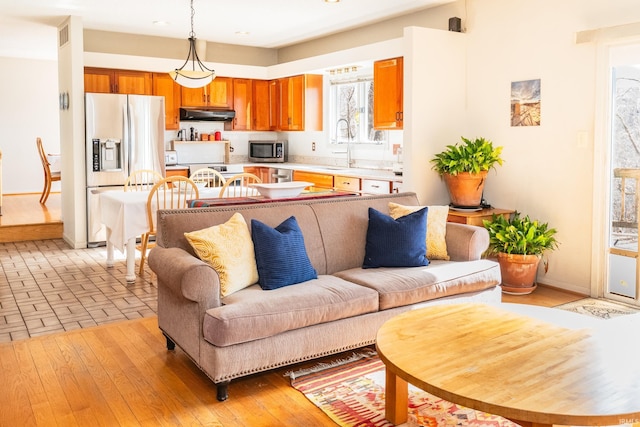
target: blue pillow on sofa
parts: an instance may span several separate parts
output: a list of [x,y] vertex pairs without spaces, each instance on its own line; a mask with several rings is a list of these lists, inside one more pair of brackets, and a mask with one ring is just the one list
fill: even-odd
[[259,279],[258,282],[263,290],[271,290],[317,278],[317,273],[310,261],[307,254],[302,233],[294,216],[292,216],[279,225],[275,229],[255,219],[251,219],[251,231]]
[[426,254],[427,209],[426,207],[408,215],[395,219],[369,207],[369,220],[367,233],[363,268],[394,267],[404,267],[425,266],[429,264]]

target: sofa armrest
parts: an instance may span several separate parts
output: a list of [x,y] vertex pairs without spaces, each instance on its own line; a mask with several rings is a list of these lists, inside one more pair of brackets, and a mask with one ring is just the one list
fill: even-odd
[[483,227],[457,223],[447,222],[446,235],[447,250],[451,260],[456,261],[468,261],[481,259],[484,252],[488,249],[489,243],[489,232]]
[[176,296],[185,298],[200,304],[203,310],[221,305],[220,296],[220,286],[219,277],[215,270],[209,265],[180,248],[167,248],[156,246],[149,253],[148,262],[150,267],[158,277],[158,285],[171,290]]

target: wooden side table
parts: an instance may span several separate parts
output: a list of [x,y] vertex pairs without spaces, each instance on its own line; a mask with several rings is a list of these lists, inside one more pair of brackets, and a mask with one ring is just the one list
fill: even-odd
[[504,216],[507,220],[515,211],[510,209],[492,208],[488,208],[476,211],[460,211],[450,208],[449,211],[447,221],[451,222],[479,226],[483,227],[483,220],[490,220],[493,214]]

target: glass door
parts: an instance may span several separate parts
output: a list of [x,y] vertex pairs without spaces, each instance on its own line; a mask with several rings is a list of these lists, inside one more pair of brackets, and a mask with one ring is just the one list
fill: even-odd
[[616,65],[611,68],[611,112],[610,116],[611,144],[609,219],[607,277],[605,289],[605,297],[638,305],[640,277],[640,265],[638,261],[638,238],[639,232],[638,223],[640,216],[640,57],[637,65]]

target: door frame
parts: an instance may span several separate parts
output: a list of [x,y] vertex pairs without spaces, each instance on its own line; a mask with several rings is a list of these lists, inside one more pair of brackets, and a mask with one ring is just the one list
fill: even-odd
[[[599,42],[596,49],[596,74],[595,115],[593,161],[593,210],[591,280],[590,293],[592,297],[603,297],[622,302],[640,305],[640,292],[637,291],[635,300],[607,292],[607,283],[609,275],[609,238],[611,183],[611,135],[612,131],[611,122],[612,94],[612,70],[614,66],[623,64],[624,58],[637,57],[640,65],[640,35],[619,40],[611,40]],[[636,289],[640,289],[640,281],[637,277]],[[640,262],[639,257],[636,262]]]

